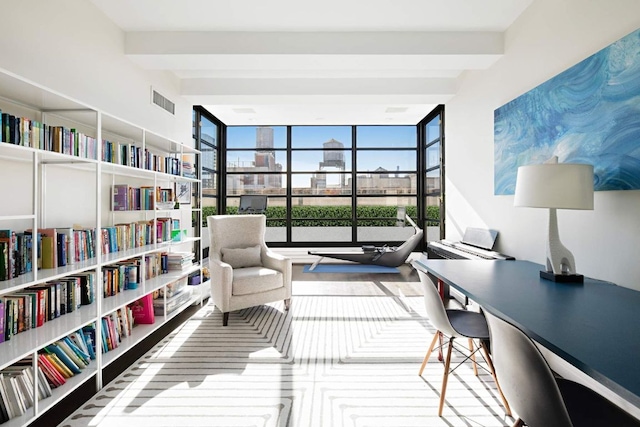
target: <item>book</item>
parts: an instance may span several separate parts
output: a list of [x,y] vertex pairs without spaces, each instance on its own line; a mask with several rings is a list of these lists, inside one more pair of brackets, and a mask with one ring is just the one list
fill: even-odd
[[15,253],[17,242],[16,232],[8,229],[0,229],[0,242],[4,242],[6,245],[6,258],[4,270],[4,275],[0,279],[1,280],[8,280],[14,278],[18,276],[16,266],[16,253]]
[[82,333],[85,339],[89,353],[92,359],[96,359],[96,350],[97,352],[96,343],[96,333],[95,326],[91,325],[92,326],[86,326],[82,328]]
[[42,367],[44,373],[51,387],[58,387],[66,383],[66,379],[57,369],[46,356],[45,354],[38,354],[38,366]]
[[151,324],[155,323],[155,316],[153,306],[153,294],[147,294],[130,305],[132,311],[135,324]]
[[73,374],[77,374],[81,372],[80,368],[65,352],[57,343],[53,343],[43,348],[51,355],[56,356],[65,367]]
[[49,228],[47,229],[40,229],[38,230],[42,237],[43,264],[43,268],[55,268],[59,265],[58,258],[58,245],[57,240],[58,234],[56,228]]
[[53,366],[59,374],[63,376],[65,380],[70,378],[74,376],[75,374],[58,358],[56,354],[46,352],[45,356],[48,360]]
[[85,351],[78,346],[70,336],[66,336],[61,340],[69,347],[84,366],[88,366],[90,362],[90,355]]
[[0,299],[0,343],[5,341],[5,322],[6,318],[5,309],[5,305],[4,300]]
[[130,209],[128,201],[129,195],[129,185],[112,185],[112,211],[125,211]]
[[5,422],[12,418],[12,412],[10,410],[8,403],[8,397],[2,381],[0,381],[0,422],[4,423]]
[[77,237],[73,227],[68,227],[66,228],[58,228],[57,231],[59,237],[64,235],[64,244],[65,258],[66,265],[71,265],[75,264],[78,259],[76,248]]
[[55,345],[64,352],[65,355],[81,370],[86,368],[87,364],[69,345],[69,344],[63,337],[63,339],[56,341]]

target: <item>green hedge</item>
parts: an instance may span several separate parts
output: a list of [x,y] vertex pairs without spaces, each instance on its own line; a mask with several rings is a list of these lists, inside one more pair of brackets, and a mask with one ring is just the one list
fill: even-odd
[[[297,227],[314,226],[351,226],[351,206],[292,206],[292,225]],[[356,212],[359,226],[395,226],[397,207],[393,206],[359,206]],[[267,225],[273,227],[286,226],[286,207],[268,207],[265,213],[268,220]],[[439,217],[439,208],[435,206],[428,206],[427,211],[427,218],[430,220],[427,225],[438,225]],[[203,225],[206,226],[206,217],[215,214],[215,207],[203,207]],[[414,221],[417,217],[416,206],[406,206],[406,212]],[[226,214],[237,214],[239,208],[230,206],[226,210]]]

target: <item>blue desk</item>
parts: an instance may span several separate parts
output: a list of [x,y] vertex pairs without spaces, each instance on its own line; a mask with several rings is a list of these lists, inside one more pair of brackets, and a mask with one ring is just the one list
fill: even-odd
[[541,279],[538,275],[542,265],[526,261],[447,260],[431,259],[423,257],[411,263],[416,268],[430,273],[469,297],[486,310],[520,327],[525,333],[548,349],[634,405],[640,408],[640,292],[601,281],[585,278],[584,284],[557,283]]

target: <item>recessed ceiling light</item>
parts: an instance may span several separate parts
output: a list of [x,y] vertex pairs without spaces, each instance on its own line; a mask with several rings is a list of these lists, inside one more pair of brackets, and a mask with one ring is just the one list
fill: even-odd
[[238,114],[256,114],[256,112],[254,109],[250,108],[233,108],[233,111]]
[[406,112],[408,108],[406,107],[387,107],[385,111],[385,113],[402,113]]

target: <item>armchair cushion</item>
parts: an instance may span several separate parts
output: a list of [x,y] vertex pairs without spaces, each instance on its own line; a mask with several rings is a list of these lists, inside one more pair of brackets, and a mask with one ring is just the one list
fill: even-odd
[[254,294],[280,288],[284,286],[283,276],[281,272],[272,269],[261,267],[249,267],[245,268],[239,268],[233,270],[232,294],[236,296]]
[[255,245],[257,246],[242,248],[221,248],[222,261],[228,264],[233,268],[240,268],[260,266],[262,265],[261,260],[261,245]]

